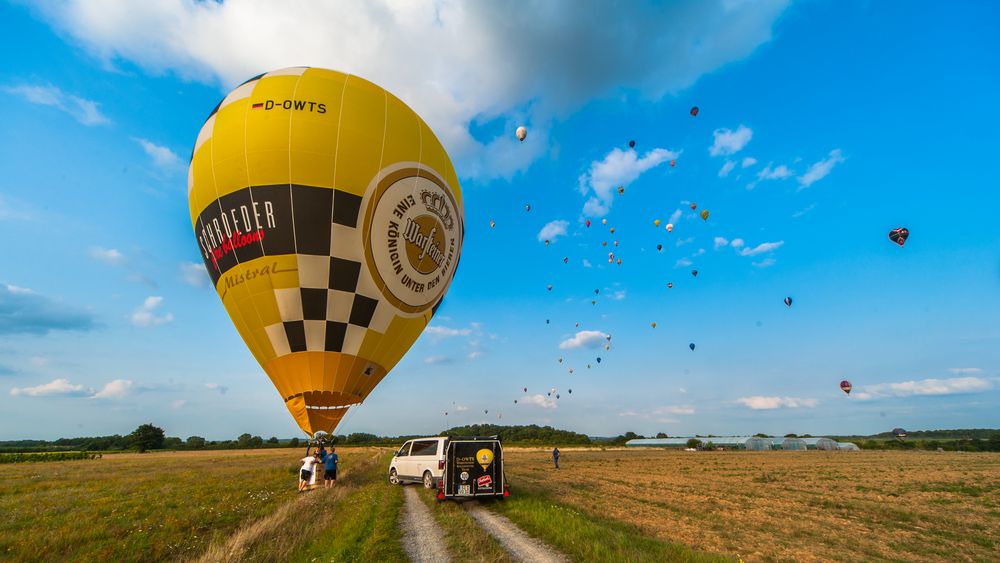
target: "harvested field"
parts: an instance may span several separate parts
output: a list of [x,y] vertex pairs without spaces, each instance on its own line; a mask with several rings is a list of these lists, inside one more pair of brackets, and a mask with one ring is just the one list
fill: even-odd
[[889,559],[915,561],[994,561],[1000,547],[1000,455],[979,453],[897,452],[689,452],[665,450],[563,450],[558,471],[553,470],[548,451],[508,448],[506,470],[515,492],[520,487],[582,511],[634,524],[651,536],[711,552],[740,556],[747,561],[796,559],[801,561]]

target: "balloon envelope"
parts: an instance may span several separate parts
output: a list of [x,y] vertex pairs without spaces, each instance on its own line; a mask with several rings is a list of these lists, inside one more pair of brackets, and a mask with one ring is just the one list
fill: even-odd
[[519,140],[523,142],[525,139],[527,134],[527,130],[525,126],[521,126],[516,129],[516,135]]
[[318,68],[295,67],[262,74],[231,91],[210,114],[197,137],[190,162],[188,182],[190,216],[205,267],[234,325],[301,429],[309,435],[333,431],[351,406],[360,404],[397,363],[426,326],[449,287],[461,253],[464,231],[462,194],[448,154],[423,120],[400,100],[377,85],[355,76]]
[[842,391],[849,395],[852,389],[852,385],[849,381],[845,380],[844,380],[840,382],[840,387]]
[[792,303],[793,303],[793,299],[789,296],[784,299],[784,304],[785,302],[786,306],[791,307]]
[[891,241],[896,243],[902,247],[905,243],[908,237],[909,233],[908,229],[904,227],[894,228],[896,229],[891,230],[888,236]]

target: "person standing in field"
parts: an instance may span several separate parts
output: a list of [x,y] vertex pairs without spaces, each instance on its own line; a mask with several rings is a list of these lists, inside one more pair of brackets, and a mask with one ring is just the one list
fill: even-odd
[[308,455],[301,460],[302,464],[300,471],[300,478],[298,487],[298,491],[302,493],[306,486],[310,484],[313,479],[315,466],[319,461],[318,454]]
[[552,458],[554,462],[555,469],[559,469],[559,457],[560,453],[557,447],[553,449],[552,454]]
[[325,468],[324,471],[324,476],[325,488],[331,488],[337,477],[338,456],[335,452],[335,447],[331,447],[330,452],[325,454],[323,460]]

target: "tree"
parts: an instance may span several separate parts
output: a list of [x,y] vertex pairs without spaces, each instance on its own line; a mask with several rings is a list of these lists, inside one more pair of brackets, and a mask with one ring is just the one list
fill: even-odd
[[240,435],[237,439],[237,444],[239,448],[249,448],[251,445],[251,441],[253,437],[248,433],[245,433]]
[[657,440],[658,439],[665,439],[670,437],[666,434],[667,433],[660,432],[656,435]]
[[289,441],[289,446],[294,448],[299,446],[300,441],[298,437],[294,437]]
[[687,441],[686,446],[688,448],[698,448],[702,443],[702,441],[697,439],[698,438],[692,438]]
[[783,437],[790,438],[795,438],[799,437],[797,435],[793,433],[788,433],[790,434],[787,434]]
[[263,438],[259,436],[253,436],[250,440],[250,447],[254,448],[258,448],[262,446],[264,442]]
[[164,441],[163,447],[167,449],[176,449],[180,448],[183,444],[182,438],[177,437],[167,437]]
[[276,445],[280,442],[279,441],[277,437],[271,436],[267,441],[267,443],[272,445]]
[[198,436],[191,436],[187,439],[186,443],[189,448],[195,449],[199,449],[203,448],[206,444],[205,438]]
[[153,449],[162,449],[164,444],[165,436],[164,430],[149,423],[140,426],[127,437],[127,442],[129,446],[135,448],[141,453]]
[[754,434],[754,437],[766,438],[770,436],[769,435],[764,433],[756,433],[758,434]]

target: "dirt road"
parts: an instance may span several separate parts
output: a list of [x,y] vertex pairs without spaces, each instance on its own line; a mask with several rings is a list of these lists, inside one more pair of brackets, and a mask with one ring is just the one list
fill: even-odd
[[512,558],[518,561],[537,563],[559,563],[568,561],[568,559],[542,542],[528,535],[507,518],[484,508],[475,502],[468,502],[463,504],[471,517],[488,533],[492,536],[508,551]]
[[435,525],[433,516],[428,508],[418,497],[418,493],[415,486],[406,486],[404,490],[404,507],[401,517],[400,527],[403,532],[401,541],[404,549],[411,561],[420,563],[443,562],[451,561],[449,555],[444,545],[440,531]]

